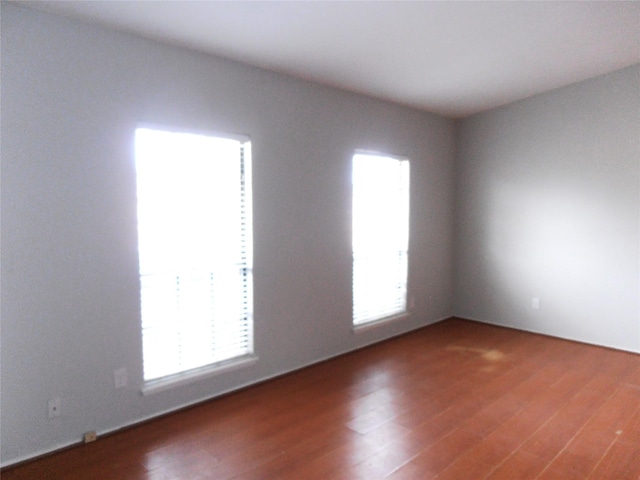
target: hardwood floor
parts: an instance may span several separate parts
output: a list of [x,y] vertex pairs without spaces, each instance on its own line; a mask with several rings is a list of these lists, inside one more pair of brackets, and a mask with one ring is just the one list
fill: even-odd
[[179,480],[213,479],[431,479],[595,479],[640,479],[640,356],[466,321],[452,319],[189,409],[2,472],[2,479],[119,479]]

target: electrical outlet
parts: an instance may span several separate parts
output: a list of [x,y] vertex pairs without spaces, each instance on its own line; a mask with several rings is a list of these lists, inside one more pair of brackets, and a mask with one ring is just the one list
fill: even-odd
[[96,431],[88,431],[90,432],[86,432],[83,436],[83,439],[84,443],[90,443],[96,441],[97,437]]
[[540,299],[537,297],[533,297],[532,300],[531,305],[532,309],[537,310],[541,309],[540,308]]
[[127,371],[126,367],[124,367],[114,371],[114,378],[115,388],[117,389],[122,388],[127,386],[128,382],[128,378]]
[[50,418],[54,418],[59,416],[60,415],[61,403],[61,398],[57,397],[58,398],[50,399],[48,402],[48,417]]

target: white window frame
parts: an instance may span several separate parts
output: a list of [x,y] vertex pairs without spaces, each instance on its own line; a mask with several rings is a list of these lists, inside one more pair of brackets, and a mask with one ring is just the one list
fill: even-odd
[[[352,158],[352,320],[354,330],[359,331],[408,316],[408,288],[409,222],[410,164],[408,158],[370,151],[357,150]],[[365,182],[365,177],[360,176],[367,164],[374,166],[378,164],[377,171],[385,173],[378,177],[372,176],[365,185],[357,185],[360,181]]]
[[[136,130],[136,187],[138,194],[138,206],[141,294],[141,325],[143,341],[144,383],[142,390],[143,394],[149,394],[256,363],[253,342],[253,271],[251,157],[251,140],[245,136],[196,131],[141,123]],[[239,189],[230,192],[234,197],[228,197],[228,208],[237,209],[238,216],[226,214],[227,200],[224,207],[208,211],[206,216],[219,219],[219,228],[204,228],[201,243],[207,245],[216,241],[225,242],[220,248],[202,250],[206,255],[210,255],[206,268],[198,263],[199,257],[186,254],[194,258],[184,261],[182,252],[190,252],[193,248],[192,240],[198,238],[198,234],[182,235],[187,243],[178,248],[171,248],[170,242],[162,243],[159,250],[166,246],[171,258],[178,258],[164,265],[162,257],[165,253],[145,256],[141,248],[149,249],[159,236],[154,226],[148,227],[145,235],[140,224],[141,218],[146,218],[154,225],[155,220],[150,220],[152,210],[142,210],[141,203],[161,202],[160,194],[149,188],[142,193],[140,168],[148,168],[152,163],[165,155],[161,149],[149,145],[147,153],[138,141],[139,134],[150,131],[159,135],[166,135],[181,141],[211,141],[220,143],[231,152],[237,147],[238,158],[229,153],[233,163],[227,161],[228,168],[218,169],[211,178],[221,176],[233,182],[234,175]],[[146,296],[143,291],[144,281],[154,276],[165,286],[169,280],[162,280],[166,275],[175,279],[188,274],[197,279],[194,289],[189,291],[191,303],[184,298],[185,292],[176,287],[177,293],[154,297],[148,290]],[[174,365],[181,364],[172,369],[160,369],[164,372],[160,375],[150,367],[151,374],[146,369],[152,362],[157,362],[160,356],[156,354],[154,360],[152,345],[157,346],[159,341],[168,356],[173,352]],[[199,179],[202,175],[185,173],[185,181],[193,180],[200,183],[200,191],[208,203],[223,205],[209,192],[217,190]],[[168,165],[172,162],[191,162],[205,168],[209,157],[197,159],[199,150],[195,148],[193,156],[187,159],[182,151],[163,161]],[[214,284],[224,271],[220,284],[234,284],[236,279],[239,287],[229,294],[216,296]],[[192,308],[190,314],[163,315],[163,308],[149,308],[155,303],[164,305],[165,301],[171,311],[180,312],[180,308]],[[216,313],[216,308],[225,303],[228,297],[237,298],[239,303],[230,302],[232,315]],[[195,342],[182,343],[172,335],[174,331],[187,332]],[[174,192],[178,187],[172,183],[174,163],[164,171],[164,181],[171,185]],[[176,204],[182,204],[181,199],[189,196],[191,188],[172,197]],[[190,204],[188,212],[192,212],[201,207],[196,202]],[[195,350],[198,354],[189,353],[188,347],[201,343]],[[199,270],[203,270],[209,280],[204,283],[200,282],[203,278]],[[188,225],[204,225],[195,221],[187,224],[185,231],[191,232]],[[200,333],[210,336],[211,340],[201,341]],[[239,318],[235,322],[222,326],[229,318]],[[221,345],[215,343],[219,337],[228,337]],[[173,216],[174,221],[184,217],[182,210],[180,215]],[[223,190],[221,180],[214,180],[219,182],[217,191]],[[215,251],[223,251],[227,254],[216,256]],[[202,144],[202,151],[213,148]],[[183,350],[187,357],[192,356],[188,361],[183,359]],[[149,181],[152,173],[146,173],[145,179]],[[155,137],[155,141],[160,144],[163,138]],[[181,307],[180,302],[187,302],[187,307]],[[228,232],[228,236],[220,235],[220,231]],[[179,234],[172,242],[180,242]],[[205,306],[204,310],[198,309],[196,305]],[[169,226],[160,224],[159,230]],[[150,341],[155,333],[157,341]],[[224,250],[225,245],[230,246],[231,250]],[[161,258],[155,264],[152,258]],[[154,321],[162,316],[162,322]],[[168,142],[166,150],[171,150]],[[192,184],[193,191],[198,188]]]

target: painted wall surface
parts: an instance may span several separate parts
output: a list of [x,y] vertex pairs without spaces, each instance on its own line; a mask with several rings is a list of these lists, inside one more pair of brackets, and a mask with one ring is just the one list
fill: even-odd
[[[456,196],[455,314],[463,317],[631,351],[640,352],[640,65],[544,94],[466,119],[459,123]],[[539,299],[539,309],[534,309],[533,298]]]
[[[1,462],[5,465],[79,441],[85,431],[106,432],[449,317],[453,311],[453,247],[454,121],[193,52],[2,3],[2,131],[1,136],[2,185]],[[142,376],[133,137],[138,122],[249,135],[253,151],[255,287],[255,348],[259,360],[256,365],[151,395],[141,396]],[[411,158],[411,227],[409,288],[416,304],[409,318],[355,334],[351,328],[350,159],[356,149],[376,150]],[[127,367],[130,385],[122,389],[114,389],[114,370]],[[47,401],[60,396],[61,416],[47,418]]]

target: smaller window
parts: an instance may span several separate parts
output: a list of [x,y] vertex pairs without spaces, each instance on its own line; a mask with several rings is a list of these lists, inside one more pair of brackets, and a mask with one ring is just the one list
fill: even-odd
[[358,153],[353,156],[352,173],[353,192],[352,209],[353,300],[353,324],[357,326],[400,314],[406,312],[409,226],[409,160],[373,154]]

